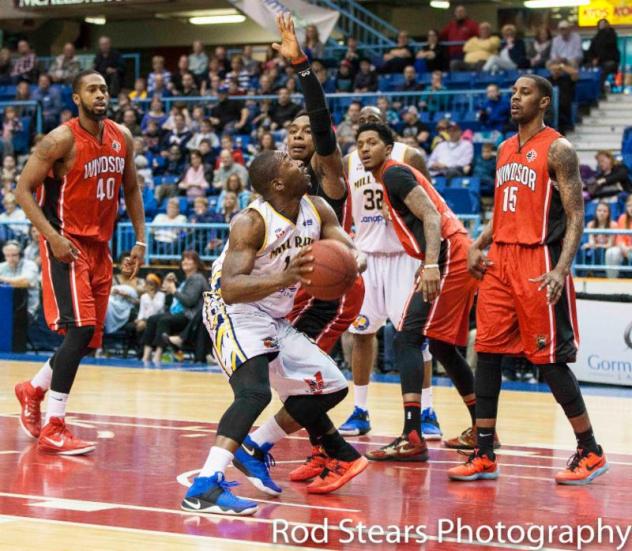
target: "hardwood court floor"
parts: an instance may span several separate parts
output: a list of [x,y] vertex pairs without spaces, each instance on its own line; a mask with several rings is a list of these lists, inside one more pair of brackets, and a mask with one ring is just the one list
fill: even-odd
[[[227,382],[217,373],[82,366],[71,398],[69,422],[80,437],[98,439],[97,452],[85,457],[53,457],[41,454],[19,428],[13,384],[32,375],[38,363],[0,361],[0,550],[157,550],[246,549],[272,547],[274,521],[285,520],[299,539],[306,527],[330,523],[328,544],[307,541],[306,546],[353,549],[466,549],[529,548],[525,545],[457,541],[456,531],[441,543],[435,541],[439,519],[459,519],[474,527],[502,522],[528,526],[532,524],[594,524],[598,516],[611,525],[628,525],[632,516],[629,497],[632,487],[632,403],[629,392],[618,396],[590,393],[586,398],[599,439],[608,453],[611,470],[591,486],[579,488],[556,487],[551,476],[564,465],[575,444],[563,414],[547,392],[504,391],[501,401],[499,431],[503,446],[500,452],[501,479],[473,484],[449,483],[444,472],[463,458],[433,442],[428,464],[371,464],[366,472],[332,496],[309,496],[301,484],[287,482],[287,473],[309,453],[304,432],[285,440],[273,449],[277,464],[271,473],[285,490],[278,499],[262,496],[232,467],[227,476],[242,483],[236,493],[262,502],[255,518],[225,518],[180,512],[179,503],[188,484],[204,461],[218,421],[231,396]],[[361,452],[387,442],[401,430],[401,410],[398,384],[374,383],[370,393],[373,430],[370,437],[350,438]],[[466,426],[467,415],[453,388],[435,387],[435,405],[445,434],[452,437]],[[346,533],[336,528],[344,520],[353,525],[398,526],[400,544],[362,544],[356,531],[353,543],[339,543]],[[406,525],[422,525],[430,540],[423,546],[401,540]],[[336,424],[344,420],[353,405],[350,397],[332,413]],[[272,414],[279,405],[275,400],[265,414]],[[561,544],[550,544],[546,548],[572,548]]]

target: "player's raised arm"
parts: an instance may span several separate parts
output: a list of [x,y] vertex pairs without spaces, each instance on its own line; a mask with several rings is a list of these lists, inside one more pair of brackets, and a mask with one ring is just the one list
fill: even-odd
[[332,199],[342,199],[347,192],[344,175],[342,156],[338,148],[330,113],[326,101],[325,94],[319,81],[312,69],[305,54],[302,50],[295,33],[294,24],[290,15],[284,16],[280,14],[277,18],[277,23],[281,36],[281,44],[273,44],[273,48],[281,53],[281,55],[290,61],[296,71],[303,93],[313,141],[316,152],[312,159],[313,168],[321,177],[321,184],[327,196]]
[[309,283],[308,276],[313,270],[313,258],[310,247],[303,248],[290,262],[286,270],[274,273],[251,275],[255,262],[257,251],[261,248],[265,231],[265,225],[263,220],[257,212],[250,209],[236,216],[231,226],[228,249],[222,266],[221,283],[222,299],[226,304],[255,302],[297,282]]
[[583,186],[579,170],[579,163],[577,155],[573,147],[567,139],[559,138],[549,147],[548,162],[552,176],[557,182],[561,200],[567,219],[560,257],[556,266],[549,272],[533,280],[541,282],[540,289],[546,288],[549,303],[556,304],[562,295],[566,276],[570,273],[570,269],[580,244],[583,232],[584,212],[584,205],[582,191]]
[[134,228],[137,241],[130,252],[130,256],[132,264],[132,273],[130,277],[134,277],[144,262],[146,245],[145,230],[145,215],[143,201],[138,184],[134,158],[134,149],[133,140],[130,132],[124,125],[118,125],[125,137],[126,143],[126,153],[125,166],[123,176],[123,188],[126,208]]
[[67,127],[61,126],[48,134],[36,147],[33,153],[29,158],[19,178],[15,193],[17,201],[27,217],[38,229],[50,245],[53,254],[57,260],[68,263],[72,262],[78,253],[76,247],[68,240],[59,234],[46,218],[43,212],[33,197],[34,193],[57,164],[62,164],[73,149],[73,138],[72,133]]

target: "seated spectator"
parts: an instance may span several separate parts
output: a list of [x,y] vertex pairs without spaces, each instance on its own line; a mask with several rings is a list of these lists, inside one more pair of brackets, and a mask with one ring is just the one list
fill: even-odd
[[449,67],[447,49],[439,43],[439,35],[438,31],[434,29],[429,29],[427,36],[427,41],[417,53],[415,58],[424,60],[425,64],[425,70],[428,72],[437,71],[447,71]]
[[[622,265],[624,261],[630,266],[632,266],[632,235],[619,234],[615,238],[614,245],[606,250],[605,263],[610,266],[618,266]],[[620,217],[617,223],[618,229],[623,229],[632,230],[632,195],[629,195],[625,204],[625,211]],[[608,277],[615,278],[619,276],[619,271],[615,269],[608,269],[606,272]]]
[[411,137],[415,139],[417,146],[427,150],[429,149],[430,128],[420,120],[418,111],[415,106],[410,106],[404,110],[403,118],[404,124],[401,128],[400,133],[404,138]]
[[223,84],[223,80],[226,73],[221,68],[219,62],[216,58],[211,58],[208,63],[208,69],[201,78],[201,94],[206,95],[217,96],[218,90]]
[[272,87],[272,82],[268,74],[265,73],[260,76],[258,84],[257,93],[263,95],[271,95],[275,92]]
[[352,91],[354,82],[354,76],[352,70],[352,65],[350,61],[344,60],[340,63],[338,71],[335,78],[335,85],[337,93],[348,93]]
[[147,86],[149,95],[155,95],[154,91],[156,87],[156,77],[160,76],[165,88],[168,88],[171,81],[171,72],[165,68],[165,60],[163,56],[157,55],[152,57],[152,72],[149,73],[147,81]]
[[396,110],[392,108],[388,98],[384,96],[382,96],[377,99],[376,105],[380,110],[384,116],[386,121],[388,125],[392,127],[399,124],[400,120],[399,116]]
[[175,102],[177,103],[172,103],[171,110],[167,119],[162,126],[162,131],[172,131],[175,127],[175,117],[178,115],[183,115],[185,123],[185,127],[189,130],[191,130],[191,117],[188,110],[186,103],[182,102]]
[[587,182],[586,188],[590,195],[591,199],[611,197],[615,197],[624,192],[632,193],[632,186],[626,165],[616,161],[612,153],[606,150],[601,150],[596,155],[597,165],[597,171],[594,178]]
[[16,182],[18,174],[17,171],[17,165],[15,157],[12,155],[6,154],[2,162],[2,179],[8,179],[14,182]]
[[4,47],[0,49],[0,85],[10,85],[13,81],[11,73],[12,73],[12,69],[11,52],[8,48]]
[[203,105],[194,105],[191,111],[191,114],[189,126],[190,129],[194,135],[200,132],[201,128],[202,122],[206,117],[205,113],[205,109]]
[[383,59],[384,62],[380,69],[380,72],[385,73],[401,73],[406,66],[414,64],[414,55],[412,50],[409,45],[409,37],[407,32],[403,30],[398,32],[397,43],[394,47],[384,54]]
[[187,69],[193,73],[198,80],[201,80],[209,67],[209,59],[204,50],[204,46],[202,42],[197,40],[192,43],[192,52],[188,57],[188,65]]
[[[231,152],[233,160],[238,164],[245,166],[245,161],[242,150],[241,148],[236,146],[231,135],[227,134],[222,134],[220,141],[220,148],[225,149]],[[214,168],[219,168],[221,163],[219,157],[216,164]]]
[[220,142],[218,137],[214,130],[213,126],[210,119],[203,119],[200,124],[199,132],[195,133],[192,138],[187,144],[187,149],[192,150],[199,149],[200,143],[205,140],[208,141],[212,148],[216,148],[220,146]]
[[486,90],[486,98],[481,107],[479,114],[479,119],[484,130],[494,130],[505,131],[510,119],[510,103],[508,97],[501,95],[499,86],[496,84],[489,84]]
[[[152,216],[156,213],[158,206],[155,195],[155,190],[153,184],[153,179],[145,177],[142,170],[138,170],[137,175],[137,181],[143,200],[143,204],[146,216]],[[121,203],[123,211],[122,216],[126,216],[126,205],[123,199]]]
[[[161,151],[159,156],[153,158],[153,171],[155,175],[170,179],[174,182],[181,177],[184,172],[185,166],[185,160],[182,149],[177,145],[172,145],[168,151]],[[166,197],[172,197],[177,195],[177,186],[173,183],[164,183],[155,187],[155,195],[156,199],[159,203]]]
[[521,68],[525,68],[529,66],[529,61],[526,54],[526,48],[523,38],[517,38],[515,25],[504,25],[501,31],[503,38],[503,46],[499,54],[490,56],[483,66],[483,70],[494,73],[503,70],[513,70]]
[[346,50],[343,58],[341,61],[341,63],[345,61],[349,63],[351,68],[351,73],[354,77],[359,69],[360,54],[358,50],[358,41],[354,36],[349,35],[346,39]]
[[[605,264],[605,255],[606,251],[614,246],[616,235],[612,234],[593,234],[589,235],[588,242],[584,243],[581,248],[584,252],[586,263]],[[596,209],[594,218],[587,223],[587,229],[617,229],[617,224],[611,218],[611,209],[609,204],[604,201],[600,201]]]
[[189,199],[193,199],[205,195],[210,186],[209,182],[206,179],[202,156],[200,152],[195,150],[190,153],[190,165],[183,178],[178,185],[179,189],[185,191],[186,197]]
[[[19,82],[16,87],[16,92],[15,101],[28,101],[32,100],[31,95],[30,87],[28,82],[23,80]],[[28,110],[33,108],[28,108],[19,106],[21,107],[16,107],[16,110],[19,116],[27,115],[31,114]]]
[[149,273],[145,279],[144,291],[140,297],[140,304],[138,314],[134,323],[136,331],[140,336],[145,330],[148,318],[160,314],[164,312],[165,300],[165,293],[160,290],[162,282],[159,276],[154,273]]
[[444,176],[448,178],[463,176],[469,173],[471,164],[473,159],[473,145],[470,141],[462,139],[462,132],[458,123],[453,121],[449,123],[448,132],[449,140],[438,143],[432,152],[428,161],[428,168],[432,176]]
[[217,201],[215,209],[217,214],[222,214],[223,210],[225,193],[231,192],[236,193],[238,209],[242,210],[247,207],[251,200],[251,193],[247,190],[245,190],[245,186],[240,176],[236,174],[232,174],[228,179],[225,187],[220,194]]
[[111,47],[111,41],[109,37],[103,36],[99,38],[99,51],[95,57],[94,62],[94,69],[100,73],[105,79],[109,89],[111,96],[117,96],[123,84],[125,75],[125,64],[124,60],[119,52]]
[[[143,131],[143,140],[148,151],[154,155],[160,155],[160,148],[162,133],[161,129],[156,120],[149,120],[146,127]],[[157,168],[153,164],[151,168]],[[142,121],[141,123],[141,130],[142,128]]]
[[[152,221],[152,225],[163,225],[174,226],[186,224],[186,216],[180,213],[180,205],[178,197],[172,197],[168,199],[166,213],[158,213]],[[159,243],[166,245],[173,245],[178,241],[180,234],[180,230],[171,228],[162,228],[153,230],[154,236],[154,240]]]
[[132,277],[133,271],[129,252],[122,252],[119,258],[119,273],[114,275],[113,282],[107,307],[104,329],[104,333],[108,335],[116,332],[123,328],[128,322],[132,321],[130,318],[134,307],[139,305],[139,297],[144,288],[144,282],[135,275]]
[[450,64],[451,71],[480,71],[488,60],[493,56],[498,55],[500,48],[500,37],[492,35],[492,28],[489,22],[481,22],[479,26],[479,31],[478,36],[473,36],[463,45],[464,59],[460,60],[454,59]]
[[424,89],[424,85],[419,82],[417,78],[417,73],[414,66],[410,65],[405,67],[403,73],[404,78],[404,82],[398,88],[399,91],[404,91],[409,92],[416,91],[420,91]]
[[12,106],[8,106],[4,109],[4,113],[2,125],[2,147],[0,151],[2,155],[10,157],[11,159],[14,152],[13,139],[18,133],[22,131],[22,122],[18,115],[17,109]]
[[31,49],[30,43],[26,40],[20,40],[17,45],[17,56],[13,61],[11,75],[14,82],[17,82],[23,80],[31,83],[35,83],[38,75],[38,63],[36,55]]
[[224,189],[230,175],[237,174],[246,185],[249,186],[248,171],[244,166],[235,162],[230,150],[226,149],[223,149],[220,154],[219,158],[220,162],[220,167],[215,172],[213,182],[213,187],[217,190]]
[[196,86],[200,87],[201,81],[201,77],[199,77],[189,69],[189,60],[188,56],[183,54],[179,57],[176,71],[172,73],[169,88],[174,95],[179,95],[177,91],[182,89],[182,80],[185,74],[192,74],[194,78]]
[[553,38],[551,47],[550,60],[555,63],[564,63],[578,69],[583,59],[583,52],[581,44],[581,38],[578,32],[574,31],[571,24],[565,20],[561,20],[558,25],[558,35]]
[[252,45],[245,45],[243,49],[242,55],[242,59],[245,69],[251,77],[256,76],[260,74],[260,62],[253,58],[253,49]]
[[[471,38],[479,35],[479,25],[473,20],[468,18],[466,8],[462,5],[456,5],[454,12],[454,18],[444,27],[439,36],[440,40],[446,42],[452,42],[463,43]],[[456,44],[448,47],[448,56],[450,60],[459,59],[463,59],[463,48],[461,44]]]
[[256,149],[256,153],[260,153],[267,150],[273,150],[277,149],[275,139],[272,133],[265,131],[260,133],[258,139],[258,143]]
[[186,251],[182,253],[181,268],[185,278],[179,285],[175,274],[171,273],[167,274],[162,286],[162,290],[167,296],[171,296],[172,300],[168,313],[162,313],[151,316],[147,319],[145,332],[143,336],[143,361],[149,362],[152,356],[152,348],[154,349],[153,358],[154,363],[159,364],[162,358],[163,347],[168,337],[182,331],[203,306],[202,294],[209,288],[205,273],[205,267],[196,251]]
[[249,114],[248,110],[243,104],[243,102],[229,99],[227,87],[219,87],[218,103],[211,109],[210,115],[210,119],[213,125],[221,132],[241,132],[246,130],[246,126]]
[[217,218],[213,213],[209,211],[209,205],[207,197],[198,197],[194,199],[193,206],[193,212],[189,216],[188,220],[190,224],[201,224],[217,222]]
[[373,68],[368,58],[361,58],[359,65],[359,70],[354,79],[354,92],[359,93],[373,92],[377,91],[378,85],[378,77],[377,73]]
[[232,78],[228,80],[228,90],[227,92],[229,96],[242,96],[247,94],[247,89],[241,88],[238,83],[237,79]]
[[558,87],[558,130],[564,134],[574,129],[574,123],[572,113],[572,106],[575,95],[576,82],[579,78],[579,71],[572,64],[551,59],[546,65],[550,73],[548,79],[554,87]]
[[445,96],[431,94],[434,92],[441,92],[447,90],[443,83],[443,74],[439,71],[434,71],[431,75],[431,80],[429,89],[427,91],[432,93],[426,96],[427,100],[420,102],[420,106],[425,108],[426,111],[432,115],[437,112],[445,109],[446,106],[445,101]]
[[214,52],[213,56],[218,62],[222,79],[225,75],[225,74],[231,70],[231,65],[227,55],[227,49],[223,46],[216,46]]
[[493,196],[494,184],[496,169],[496,154],[493,143],[486,142],[482,144],[481,153],[474,160],[472,173],[472,177],[479,178],[481,185],[481,189],[486,191],[485,195],[489,196]]
[[269,111],[269,114],[271,122],[271,130],[274,130],[286,128],[301,110],[301,106],[293,102],[287,88],[280,88],[277,94],[277,101],[272,104]]
[[63,53],[55,58],[48,71],[48,75],[53,83],[64,85],[71,85],[74,78],[81,70],[81,64],[76,55],[75,47],[73,43],[69,42],[63,46]]
[[187,128],[185,116],[179,112],[173,115],[174,124],[174,128],[164,135],[162,142],[162,147],[167,148],[176,145],[184,152],[188,142],[192,137],[191,131]]
[[530,44],[528,51],[528,56],[531,68],[543,68],[549,60],[551,51],[552,41],[551,33],[547,25],[541,25],[536,31],[534,39]]
[[154,97],[151,101],[149,111],[146,112],[141,121],[141,128],[144,133],[147,129],[148,121],[155,121],[159,129],[166,121],[169,116],[165,113],[162,101],[158,97]]
[[327,69],[323,64],[323,63],[315,59],[312,63],[312,68],[318,79],[322,87],[326,94],[335,93],[335,88],[333,79],[329,79]]
[[30,260],[20,257],[22,251],[21,246],[18,241],[10,240],[5,243],[2,250],[5,260],[4,262],[0,263],[0,284],[8,285],[17,288],[24,288],[28,289],[28,296],[27,309],[30,321],[36,319],[36,314],[39,304],[39,289],[40,273],[37,264]]
[[220,213],[222,217],[222,222],[229,224],[237,213],[240,212],[239,204],[237,194],[231,191],[225,191],[223,199],[221,206]]
[[29,240],[23,252],[23,258],[34,262],[38,267],[38,269],[41,269],[41,258],[40,254],[39,239],[40,233],[35,225],[31,225],[29,231]]
[[[4,212],[0,213],[0,223],[3,224],[9,222],[26,222],[27,220],[25,213],[18,206],[14,193],[6,193],[2,201],[2,204],[4,208]],[[0,226],[0,229],[5,231],[4,235],[7,235],[6,230],[9,229],[9,238],[18,238],[26,236],[28,234],[29,228],[28,224],[10,224],[6,226]]]
[[33,91],[32,98],[40,104],[42,111],[42,116],[44,124],[44,131],[48,132],[57,126],[59,122],[59,116],[62,109],[62,101],[60,92],[57,87],[52,87],[50,77],[46,74],[41,74],[38,80],[38,87]]
[[133,109],[140,117],[140,111],[137,105],[132,104],[128,94],[124,91],[121,91],[118,96],[117,103],[114,107],[111,117],[116,122],[120,124],[123,122],[124,114],[127,109]]
[[360,101],[354,100],[349,105],[343,121],[336,127],[336,136],[343,153],[346,153],[349,147],[355,143],[356,136],[359,125],[360,112],[362,108],[362,104]]
[[231,71],[226,74],[224,83],[227,87],[231,81],[236,80],[240,88],[244,89],[248,89],[250,85],[250,75],[244,66],[243,58],[239,55],[236,55],[231,58]]
[[133,137],[138,137],[142,135],[142,131],[137,119],[137,112],[133,109],[129,108],[124,111],[123,116],[122,124],[129,129]]
[[618,70],[621,57],[618,45],[618,37],[615,29],[611,27],[608,20],[604,18],[598,22],[598,30],[596,34],[592,39],[587,54],[587,58],[593,67],[597,67],[601,69],[601,87],[602,93],[605,93],[604,84],[609,74],[615,74]]
[[[200,142],[198,150],[202,156],[203,164],[205,169],[205,173],[207,181],[212,182],[213,180],[215,161],[216,163],[216,155],[215,150],[211,148],[211,144],[210,141],[205,139]],[[209,193],[213,193],[212,189]]]
[[322,59],[324,55],[324,44],[321,42],[318,29],[315,24],[310,24],[305,27],[305,38],[303,44],[303,48],[307,56],[311,59]]
[[135,80],[134,89],[129,93],[129,97],[131,101],[142,100],[147,99],[148,94],[146,80],[140,77]]
[[165,98],[170,97],[172,94],[168,87],[163,74],[155,74],[153,81],[153,88],[148,92],[152,97]]
[[190,97],[196,97],[200,95],[200,93],[196,85],[194,77],[192,73],[185,73],[182,77],[180,87],[175,89],[173,93],[179,96]]

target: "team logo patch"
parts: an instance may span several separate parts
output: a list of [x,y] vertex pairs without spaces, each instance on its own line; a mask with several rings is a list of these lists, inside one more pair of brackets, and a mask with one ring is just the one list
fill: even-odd
[[313,223],[314,222],[310,219],[303,221],[303,226],[311,226]]
[[538,350],[542,350],[546,347],[547,341],[546,337],[541,335],[537,335],[539,336],[536,336],[536,345]]
[[115,151],[119,152],[121,149],[121,145],[118,141],[114,140],[112,143],[112,147]]
[[369,327],[370,323],[369,318],[363,315],[358,315],[354,322],[353,323],[353,327],[358,330],[365,330]]
[[532,162],[537,158],[537,154],[535,150],[531,149],[533,150],[528,151],[526,155],[526,158],[528,162]]
[[276,338],[272,337],[267,337],[262,340],[264,347],[268,349],[277,348],[278,346],[278,342]]
[[285,229],[283,228],[276,228],[275,233],[276,238],[278,239],[282,238],[285,234]]
[[315,374],[313,379],[304,379],[304,380],[308,386],[309,392],[312,394],[321,394],[325,388],[325,383],[321,372],[319,371]]

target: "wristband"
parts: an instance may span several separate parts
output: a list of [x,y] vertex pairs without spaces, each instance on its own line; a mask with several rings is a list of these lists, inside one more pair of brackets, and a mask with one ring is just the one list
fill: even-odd
[[309,62],[308,61],[308,57],[304,54],[301,56],[291,61],[291,65],[294,66]]
[[424,269],[432,269],[434,268],[439,269],[439,264],[426,264],[428,265],[424,265]]
[[145,243],[141,241],[136,241],[135,245],[137,246],[141,246],[146,248],[147,247],[146,243]]

